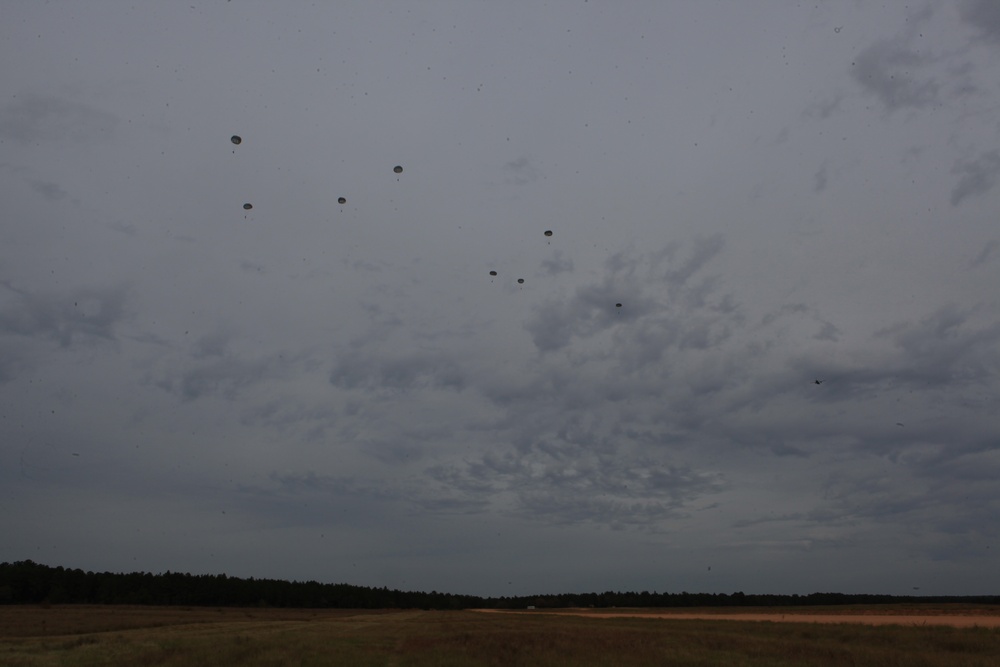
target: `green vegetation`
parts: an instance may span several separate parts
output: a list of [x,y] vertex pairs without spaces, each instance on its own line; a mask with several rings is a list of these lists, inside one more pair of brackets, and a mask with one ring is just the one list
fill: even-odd
[[71,606],[0,607],[0,664],[12,667],[129,665],[174,667],[351,665],[448,666],[574,665],[593,666],[631,665],[762,666],[904,665],[908,667],[989,666],[1000,664],[1000,629],[929,626],[880,626],[619,618],[585,618],[538,613],[496,614],[456,611],[403,611],[364,613],[333,610],[267,610],[146,607],[85,607]]

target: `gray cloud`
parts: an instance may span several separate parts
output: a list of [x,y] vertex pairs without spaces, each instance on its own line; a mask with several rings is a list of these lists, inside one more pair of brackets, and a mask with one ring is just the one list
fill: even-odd
[[97,288],[83,288],[65,294],[39,293],[14,287],[10,282],[2,281],[0,285],[8,294],[8,305],[0,310],[0,334],[46,338],[54,341],[63,347],[68,347],[75,342],[112,341],[116,340],[115,328],[126,316],[126,303],[127,289],[123,287]]
[[67,194],[58,184],[46,181],[34,180],[30,180],[29,185],[45,199],[49,201],[57,201],[66,197]]
[[227,347],[232,337],[230,334],[220,331],[201,336],[196,342],[193,349],[193,355],[195,358],[216,357],[221,357],[225,355]]
[[838,94],[830,98],[816,102],[808,106],[803,114],[808,118],[828,119],[840,110],[841,104],[844,99],[844,94]]
[[766,313],[761,317],[760,327],[780,326],[787,322],[801,321],[803,316],[816,323],[819,327],[813,335],[814,339],[836,342],[841,334],[841,330],[835,325],[821,316],[814,308],[802,303],[784,304],[774,311]]
[[269,485],[256,487],[244,486],[242,492],[260,496],[284,497],[288,499],[314,497],[320,502],[344,502],[369,504],[373,515],[388,513],[390,507],[405,508],[407,515],[417,510],[426,510],[447,513],[476,513],[486,508],[488,504],[485,500],[466,497],[462,494],[434,492],[414,479],[403,478],[391,480],[353,476],[320,475],[313,472],[303,473],[281,473],[271,472],[268,476]]
[[828,163],[824,162],[816,172],[814,175],[814,192],[822,192],[826,187],[828,179]]
[[572,272],[574,267],[572,259],[557,250],[553,256],[542,261],[541,268],[544,275],[553,276],[563,273]]
[[939,92],[941,86],[931,77],[922,73],[922,66],[929,62],[928,57],[908,47],[906,41],[899,39],[878,41],[857,54],[852,73],[854,79],[866,92],[876,96],[889,113],[904,108],[923,108],[940,103]]
[[436,352],[416,352],[401,355],[377,356],[370,353],[345,353],[330,372],[329,378],[331,385],[349,389],[361,388],[406,391],[418,388],[427,388],[461,390],[465,383],[464,374],[460,366],[447,356]]
[[714,494],[726,487],[719,475],[702,472],[652,459],[631,461],[627,464],[615,455],[615,447],[609,443],[595,449],[584,443],[559,439],[539,440],[515,453],[490,454],[461,466],[438,466],[427,471],[433,478],[471,497],[491,502],[497,511],[557,524],[600,524],[615,528],[634,526],[654,529],[666,519],[690,512],[688,505],[706,494]]
[[235,400],[256,385],[285,378],[295,370],[309,365],[304,355],[291,355],[279,352],[256,355],[250,355],[232,350],[232,337],[229,333],[215,332],[201,337],[191,346],[189,354],[178,360],[172,356],[163,358],[150,373],[150,383],[187,401],[192,401],[206,397],[220,397],[231,401]]
[[1000,583],[986,547],[1000,530],[994,506],[1000,357],[996,220],[989,211],[1000,169],[996,145],[997,69],[992,3],[926,4],[917,13],[896,5],[803,3],[764,13],[741,3],[650,3],[632,12],[606,12],[592,2],[540,5],[530,13],[493,2],[422,8],[422,20],[360,4],[346,15],[328,3],[253,7],[234,2],[123,12],[96,2],[76,13],[71,31],[58,5],[20,3],[0,70],[12,93],[0,103],[4,214],[0,219],[0,443],[0,485],[17,512],[0,513],[0,558],[96,569],[181,570],[496,594],[599,588],[662,588],[664,561],[678,590],[815,591],[981,593]]
[[959,179],[951,193],[950,202],[952,206],[956,206],[969,197],[982,195],[988,193],[996,185],[997,179],[1000,174],[1000,151],[996,149],[983,153],[974,160],[961,162],[954,167],[952,172],[960,175]]
[[307,442],[327,441],[332,430],[336,429],[340,413],[329,400],[309,403],[296,397],[284,396],[278,399],[272,399],[250,405],[242,411],[241,422],[251,428],[274,431],[286,438],[298,437]]
[[901,354],[900,362],[909,366],[899,374],[911,382],[931,382],[952,384],[974,382],[990,375],[1000,368],[1000,321],[988,322],[979,327],[972,323],[975,309],[965,309],[949,304],[941,307],[920,322],[901,323],[880,331],[878,335],[890,338]]
[[[872,521],[876,524],[904,526],[913,535],[938,534],[944,536],[930,547],[935,559],[961,561],[978,560],[984,544],[996,539],[1000,534],[993,522],[987,518],[992,495],[989,479],[981,473],[996,468],[984,458],[963,455],[943,457],[937,456],[925,457],[919,445],[912,445],[887,462],[873,462],[874,471],[864,474],[833,473],[826,484],[823,502],[810,513],[811,520],[828,524],[833,520],[845,525],[861,521]],[[985,464],[986,468],[976,472],[972,470],[978,464]],[[947,451],[946,445],[929,448]]]
[[814,336],[817,340],[824,340],[834,342],[838,342],[841,332],[841,330],[829,321],[821,320],[822,325],[820,329]]
[[963,20],[976,30],[982,39],[996,43],[1000,43],[1000,7],[990,0],[964,0],[960,6],[960,14]]
[[8,382],[16,378],[22,371],[28,367],[28,360],[29,354],[25,348],[23,342],[12,340],[6,340],[0,337],[0,384]]
[[975,268],[988,262],[991,261],[997,248],[1000,247],[1000,242],[994,239],[985,243],[980,251],[970,264],[970,268]]
[[[650,344],[662,349],[671,346],[703,348],[718,344],[730,335],[726,320],[731,320],[733,307],[724,295],[712,304],[708,300],[718,289],[713,275],[694,280],[696,274],[724,248],[722,235],[696,238],[686,256],[679,257],[679,247],[673,243],[657,251],[636,256],[617,253],[606,262],[604,275],[600,282],[580,286],[569,299],[548,299],[539,305],[525,327],[540,352],[552,352],[565,348],[572,340],[591,338],[625,324],[630,325],[629,342],[641,342],[641,348]],[[659,330],[662,334],[652,337],[651,328]]]
[[161,388],[178,394],[187,400],[194,400],[204,396],[217,395],[234,400],[242,390],[272,376],[273,359],[245,360],[231,357],[200,364],[194,368],[181,372],[175,377],[165,378],[157,383]]
[[540,172],[525,155],[518,158],[505,164],[503,168],[506,175],[505,182],[509,184],[520,185],[525,185],[537,181],[541,176]]
[[404,498],[404,494],[399,488],[387,486],[379,480],[365,480],[350,476],[341,476],[319,475],[313,472],[305,473],[287,473],[283,474],[272,472],[267,476],[272,485],[270,489],[260,489],[256,492],[294,495],[306,493],[318,493],[335,496],[348,495],[363,498],[370,501],[398,501]]
[[18,95],[0,111],[0,137],[23,143],[38,141],[63,141],[82,142],[105,139],[111,136],[119,122],[118,116],[76,101],[53,96],[29,93]]

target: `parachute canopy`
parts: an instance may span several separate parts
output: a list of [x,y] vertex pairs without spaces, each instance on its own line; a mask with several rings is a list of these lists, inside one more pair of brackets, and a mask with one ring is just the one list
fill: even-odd
[[546,230],[543,234],[547,237],[551,237],[553,234],[554,233],[550,230]]
[[242,140],[242,138],[238,135],[233,135],[231,138],[231,142],[236,145],[237,145],[241,144]]
[[403,169],[402,166],[398,165],[394,167],[393,171],[397,174],[402,173]]
[[525,282],[523,278],[520,278],[516,281],[520,284],[523,284]]
[[616,303],[616,308],[620,308],[622,307],[622,303]]
[[243,209],[246,210],[250,210],[253,208],[252,204],[248,203],[246,203],[243,205]]
[[497,271],[493,270],[492,269],[489,273],[489,275],[493,276],[497,276]]
[[342,205],[346,203],[346,201],[347,201],[345,197],[339,197],[338,199],[338,203]]

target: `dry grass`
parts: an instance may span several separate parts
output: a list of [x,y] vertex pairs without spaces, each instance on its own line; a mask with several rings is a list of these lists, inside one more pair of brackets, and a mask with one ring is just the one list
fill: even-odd
[[187,667],[230,665],[267,666],[353,665],[456,666],[566,665],[603,666],[623,665],[762,666],[904,665],[908,667],[991,666],[1000,664],[1000,630],[985,628],[841,625],[634,618],[587,618],[541,614],[483,614],[472,612],[219,609],[140,607],[0,607],[0,665],[13,667],[121,665]]
[[168,626],[201,624],[306,621],[370,614],[385,614],[388,610],[352,610],[207,607],[182,607],[115,605],[0,605],[0,638],[79,634]]

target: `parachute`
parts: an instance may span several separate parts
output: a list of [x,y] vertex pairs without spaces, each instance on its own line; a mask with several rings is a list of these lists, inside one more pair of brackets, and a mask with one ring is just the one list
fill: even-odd
[[622,303],[616,303],[616,308],[620,308],[622,307]]
[[343,197],[339,197],[338,199],[338,203],[341,204],[341,205],[346,204],[347,199]]
[[241,144],[242,140],[242,138],[238,135],[233,135],[231,138],[231,142],[236,145],[237,145]]
[[516,281],[520,284],[523,284],[525,282],[523,278],[520,278]]
[[490,276],[498,276],[497,271],[493,270],[492,269],[489,273]]
[[550,230],[546,230],[543,234],[547,237],[551,237],[553,234],[554,233]]
[[403,169],[402,166],[398,165],[394,167],[393,171],[397,174],[402,173]]
[[246,210],[250,210],[253,208],[252,204],[248,203],[246,203],[243,205],[243,209]]

